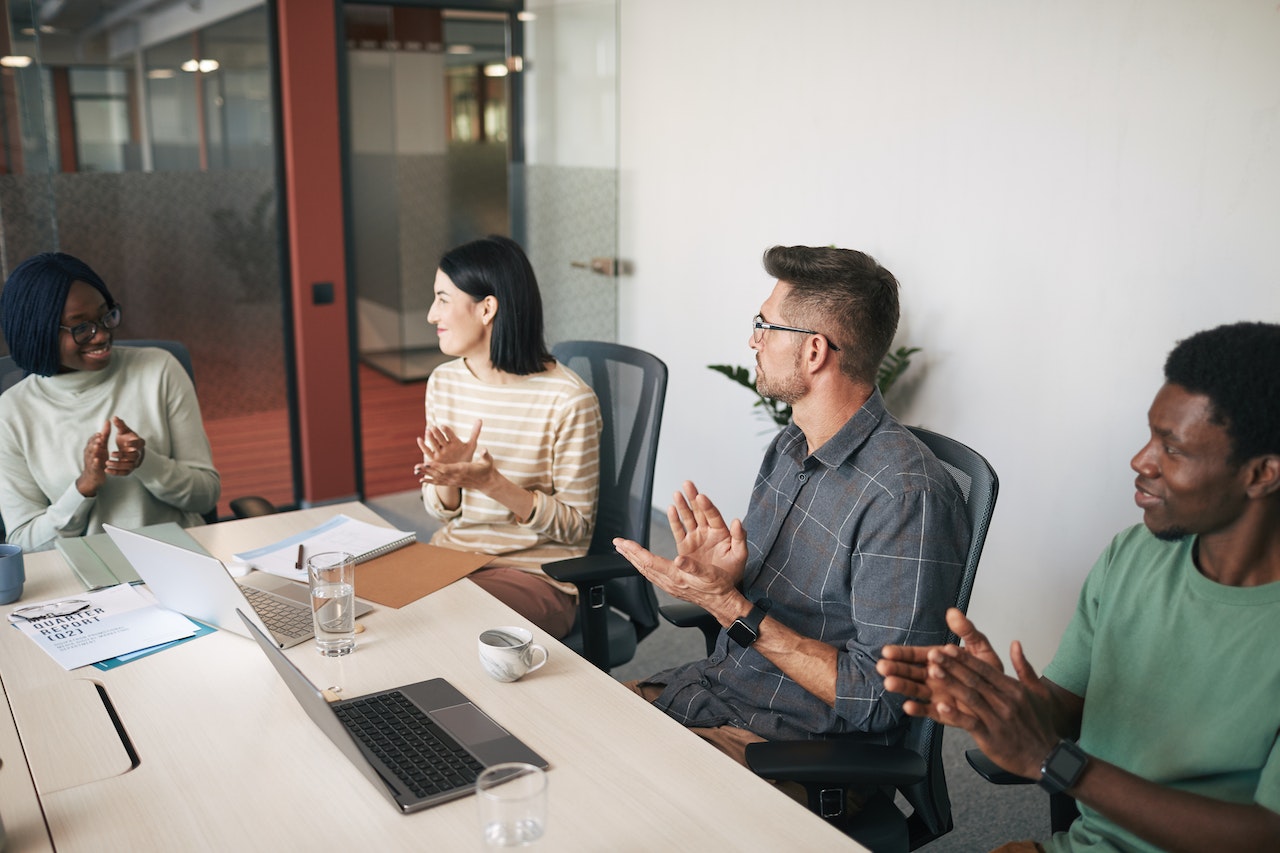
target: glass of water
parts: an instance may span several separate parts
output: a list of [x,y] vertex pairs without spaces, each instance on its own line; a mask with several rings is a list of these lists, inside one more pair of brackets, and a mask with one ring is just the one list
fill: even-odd
[[510,847],[527,846],[537,841],[544,834],[547,806],[547,778],[543,770],[531,764],[515,762],[494,765],[481,773],[476,784],[482,832],[486,847]]
[[355,648],[354,595],[354,559],[351,554],[343,552],[323,552],[309,557],[307,563],[316,645],[322,655],[334,657],[348,654]]

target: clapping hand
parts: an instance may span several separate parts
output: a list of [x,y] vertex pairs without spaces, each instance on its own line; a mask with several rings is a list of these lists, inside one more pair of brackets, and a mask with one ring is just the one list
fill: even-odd
[[985,635],[960,611],[952,607],[947,614],[948,626],[961,638],[962,646],[885,646],[876,670],[884,677],[885,690],[908,697],[903,709],[909,716],[927,716],[943,724],[966,729],[989,758],[1008,771],[1033,778],[1039,774],[1039,764],[1060,737],[1054,724],[1053,698],[1024,655],[1020,642],[1013,642],[1010,656],[1017,678],[1004,674],[1002,662]]
[[677,546],[678,557],[674,560],[664,559],[630,540],[614,539],[614,546],[638,571],[660,588],[672,595],[715,613],[717,605],[735,594],[744,572],[747,555],[745,531],[737,518],[727,525],[719,511],[706,496],[698,492],[693,483],[685,482],[682,492],[676,493],[673,505],[668,510],[668,518]]
[[84,497],[95,497],[98,490],[106,480],[106,469],[109,456],[108,445],[111,428],[111,421],[104,421],[102,430],[91,435],[83,450],[83,462],[82,471],[76,481],[76,488]]
[[[117,451],[111,453],[105,464],[106,474],[113,476],[128,476],[141,465],[145,455],[145,440],[135,432],[120,417],[114,417],[111,422],[115,425]],[[105,451],[106,442],[104,438],[103,447]]]
[[417,439],[417,444],[423,455],[423,461],[415,466],[414,470],[421,484],[445,487],[482,489],[494,471],[493,460],[487,450],[481,450],[477,460],[475,456],[483,421],[477,419],[468,438],[464,441],[448,426],[428,426],[423,436]]

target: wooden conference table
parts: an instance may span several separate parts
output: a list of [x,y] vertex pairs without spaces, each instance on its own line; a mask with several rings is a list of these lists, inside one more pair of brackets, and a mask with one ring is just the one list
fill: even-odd
[[[310,721],[254,642],[222,630],[108,671],[87,667],[68,672],[16,629],[0,631],[0,680],[6,701],[0,712],[0,810],[10,851],[307,849],[328,850],[483,850],[474,798],[468,797],[410,815],[400,814]],[[495,682],[482,673],[475,640],[482,629],[501,624],[532,625],[465,579],[397,610],[380,606],[363,618],[356,651],[347,658],[323,659],[309,641],[287,652],[317,686],[340,686],[347,697],[442,675],[550,762],[548,831],[535,848],[548,851],[753,850],[862,850],[855,843],[693,735],[554,640],[532,628],[551,653],[548,665],[513,684]],[[353,503],[216,524],[189,532],[220,559],[318,524],[339,512],[381,525],[381,520],[362,504]],[[24,604],[83,592],[58,551],[27,554]],[[99,698],[104,690],[137,756],[135,767]]]

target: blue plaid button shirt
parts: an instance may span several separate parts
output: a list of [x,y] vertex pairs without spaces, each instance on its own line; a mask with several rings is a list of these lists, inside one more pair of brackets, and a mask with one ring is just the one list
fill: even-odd
[[885,644],[934,645],[946,640],[945,609],[955,602],[969,543],[969,529],[962,496],[952,477],[930,451],[887,412],[877,391],[851,419],[811,457],[802,431],[792,423],[773,441],[762,462],[745,522],[749,553],[742,587],[749,600],[770,599],[769,615],[797,632],[838,647],[836,706],[832,707],[805,690],[753,648],[742,649],[721,630],[714,652],[706,659],[665,671],[645,680],[666,686],[655,704],[687,726],[735,725],[770,739],[795,739],[863,731],[879,742],[893,742],[901,735],[901,697],[886,693],[874,666]]

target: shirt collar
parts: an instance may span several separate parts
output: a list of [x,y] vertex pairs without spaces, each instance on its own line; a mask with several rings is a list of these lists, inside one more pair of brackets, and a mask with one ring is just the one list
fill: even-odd
[[[880,390],[876,388],[868,399],[830,439],[811,455],[818,462],[831,469],[839,468],[858,451],[887,415]],[[802,430],[793,423],[787,429],[794,429],[799,440],[793,444],[795,460],[803,465],[809,457]]]

